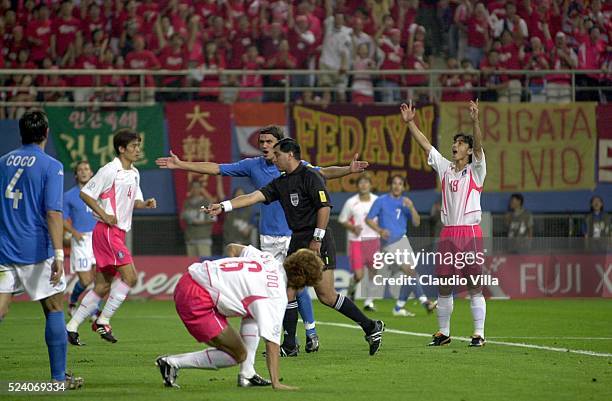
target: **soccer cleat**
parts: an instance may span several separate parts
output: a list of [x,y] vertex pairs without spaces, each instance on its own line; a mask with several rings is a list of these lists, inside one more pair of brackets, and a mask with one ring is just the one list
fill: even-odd
[[364,305],[364,311],[370,312],[374,312],[376,311],[376,307],[375,307],[374,303],[372,303]]
[[312,333],[306,337],[305,350],[308,353],[317,352],[319,349],[320,344],[319,343],[319,338],[317,334],[316,333]]
[[447,336],[440,332],[436,332],[433,336],[433,340],[427,345],[430,346],[442,346],[450,344],[451,340],[450,336]]
[[286,346],[282,345],[280,347],[280,356],[283,357],[297,357],[299,353],[299,345],[296,344],[294,348],[287,348]]
[[427,300],[426,302],[422,303],[423,306],[426,310],[428,314],[431,314],[437,307],[437,301],[433,301]]
[[471,342],[467,345],[470,347],[481,347],[485,346],[486,342],[486,340],[482,337],[479,335],[473,335],[471,338]]
[[97,333],[100,334],[100,337],[105,340],[112,343],[116,343],[117,339],[113,336],[111,327],[109,324],[105,325],[101,325],[97,323],[97,321],[92,323],[92,330]]
[[375,324],[374,328],[369,334],[365,336],[365,340],[369,343],[369,355],[373,356],[377,353],[380,348],[382,344],[382,335],[385,329],[385,325],[383,321],[379,320],[374,322]]
[[67,331],[67,338],[69,343],[75,346],[84,346],[85,344],[80,341],[78,332],[75,332]]
[[180,386],[176,383],[176,379],[178,375],[178,369],[171,366],[166,360],[166,356],[161,356],[156,359],[155,364],[159,367],[161,376],[162,376],[165,387],[169,387],[180,388]]
[[83,386],[84,382],[84,378],[74,376],[72,373],[66,372],[65,378],[66,376],[65,383],[66,387],[64,387],[68,390],[74,390],[79,389]]
[[272,381],[265,379],[256,373],[251,378],[247,378],[239,374],[237,378],[237,383],[238,387],[257,387],[270,386]]
[[393,311],[393,316],[400,317],[414,317],[417,315],[403,308],[398,310],[394,308]]

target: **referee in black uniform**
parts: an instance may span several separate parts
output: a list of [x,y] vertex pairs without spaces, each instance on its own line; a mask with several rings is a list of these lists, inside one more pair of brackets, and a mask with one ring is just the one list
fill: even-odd
[[[283,174],[261,189],[218,204],[213,204],[206,210],[208,214],[217,215],[224,211],[229,213],[232,209],[247,207],[260,202],[269,203],[278,200],[283,208],[288,225],[293,232],[288,252],[288,256],[301,248],[309,248],[321,256],[325,266],[321,281],[314,288],[319,300],[326,305],[335,309],[360,325],[363,329],[370,347],[370,355],[374,355],[380,347],[384,328],[384,322],[371,320],[349,299],[337,293],[334,288],[335,246],[331,231],[327,229],[331,210],[330,198],[321,175],[314,169],[301,163],[300,145],[292,139],[285,137],[274,146],[277,167]],[[297,356],[295,338],[298,315],[297,309],[288,307],[283,324],[286,332],[280,354],[287,356]],[[295,302],[296,294],[294,290],[288,289],[288,303]]]

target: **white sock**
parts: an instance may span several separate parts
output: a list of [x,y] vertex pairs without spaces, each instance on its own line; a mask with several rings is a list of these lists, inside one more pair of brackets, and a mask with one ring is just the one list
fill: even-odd
[[427,296],[425,295],[421,295],[419,298],[420,303],[423,304],[427,302],[428,300]]
[[110,293],[106,303],[100,316],[97,320],[98,324],[103,324],[101,325],[109,324],[110,319],[125,300],[128,294],[130,287],[120,279],[116,279],[111,286]]
[[87,319],[97,308],[98,304],[101,299],[95,291],[91,290],[84,296],[82,301],[76,312],[74,314],[69,322],[66,326],[67,331],[76,332],[81,323]]
[[399,310],[400,309],[404,308],[404,307],[406,303],[406,301],[403,301],[398,299],[396,302],[395,308]]
[[486,313],[486,302],[484,297],[481,292],[475,295],[472,295],[471,300],[471,310],[473,318],[474,326],[474,335],[478,335],[484,338],[484,329]]
[[439,331],[446,336],[450,336],[450,323],[454,305],[454,299],[452,294],[447,296],[439,296],[438,299],[437,314],[439,326]]
[[246,346],[247,354],[245,361],[240,364],[240,374],[246,378],[250,378],[254,376],[256,372],[254,366],[256,354],[260,338],[257,325],[254,319],[248,319],[244,318],[241,323],[240,334],[245,345]]
[[215,348],[208,348],[207,350],[175,355],[166,357],[167,362],[172,366],[176,368],[183,368],[216,369],[233,366],[237,364],[233,357],[226,353]]

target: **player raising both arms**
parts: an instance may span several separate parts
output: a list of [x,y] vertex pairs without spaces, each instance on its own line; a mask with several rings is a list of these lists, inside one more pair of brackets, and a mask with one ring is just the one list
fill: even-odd
[[92,327],[104,340],[114,343],[118,340],[112,334],[110,319],[126,298],[129,291],[136,283],[137,277],[131,254],[125,244],[126,233],[131,227],[133,208],[156,208],[156,201],[152,198],[144,201],[140,186],[139,172],[133,165],[140,157],[141,138],[139,134],[129,129],[121,129],[113,136],[113,143],[117,158],[103,166],[81,191],[80,197],[95,213],[98,220],[93,233],[93,250],[97,265],[94,289],[84,297],[79,307],[66,327],[68,332],[68,341],[74,345],[81,345],[77,331],[79,326],[96,308],[100,300],[109,294],[107,301],[98,319],[93,323]]
[[[428,162],[438,174],[441,183],[442,193],[441,218],[444,226],[441,232],[438,251],[443,255],[449,252],[454,254],[482,252],[482,232],[480,227],[481,215],[480,197],[486,174],[486,165],[484,152],[482,146],[482,137],[479,125],[478,100],[470,102],[470,113],[473,125],[473,136],[462,133],[455,134],[452,149],[452,161],[447,160],[432,146],[414,122],[416,111],[411,100],[408,104],[402,104],[400,109],[402,117],[417,142],[428,155]],[[434,334],[431,346],[440,346],[450,343],[450,321],[453,310],[452,286],[440,285],[437,312],[440,331]],[[481,286],[473,284],[472,280],[468,279],[468,289],[471,296],[471,308],[475,330],[469,346],[480,347],[485,344],[484,327],[486,312],[486,305]],[[467,278],[482,274],[482,266],[477,264],[467,265],[461,269],[452,264],[439,264],[436,268],[436,274],[440,279],[460,275]]]
[[[280,343],[283,317],[287,303],[286,287],[297,290],[306,286],[316,286],[321,279],[323,264],[313,251],[303,249],[286,258],[284,266],[271,254],[249,246],[230,244],[228,253],[239,256],[192,264],[177,284],[174,295],[177,312],[187,329],[196,340],[208,344],[211,348],[189,353],[159,357],[156,362],[166,386],[177,387],[176,378],[179,369],[192,368],[215,370],[240,364],[249,366],[252,375],[262,381],[253,368],[259,337],[263,337],[266,344],[266,359],[273,389],[291,390],[296,388],[280,384],[279,367]],[[242,316],[240,335],[228,324],[227,317]],[[237,383],[241,386],[241,374]]]

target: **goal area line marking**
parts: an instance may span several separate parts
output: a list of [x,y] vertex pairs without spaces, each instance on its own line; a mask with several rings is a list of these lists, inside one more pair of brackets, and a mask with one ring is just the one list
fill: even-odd
[[[553,347],[531,344],[491,340],[487,340],[487,344],[501,345],[524,348],[544,350],[553,352],[570,353],[592,356],[611,358],[612,354],[610,353],[604,353],[584,350],[580,350],[565,348]],[[431,334],[422,333],[385,328],[385,332],[396,334],[432,338]],[[316,324],[327,326],[355,329],[361,330],[361,327],[348,324],[317,321]],[[452,339],[467,342],[471,341],[471,338],[453,336]]]

